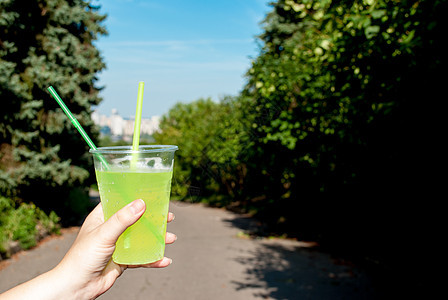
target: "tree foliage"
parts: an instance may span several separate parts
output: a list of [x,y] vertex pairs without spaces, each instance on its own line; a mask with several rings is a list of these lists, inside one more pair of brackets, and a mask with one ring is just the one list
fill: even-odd
[[201,197],[212,197],[216,195],[227,195],[235,198],[241,192],[244,186],[245,168],[241,158],[247,145],[247,138],[241,116],[240,103],[232,97],[226,97],[220,102],[214,102],[210,99],[201,99],[189,104],[177,103],[161,121],[160,132],[153,135],[158,144],[174,144],[179,146],[179,150],[176,154],[176,170],[173,181],[173,195],[187,201],[195,201]]
[[254,120],[252,126],[260,137],[255,145],[261,154],[257,159],[260,172],[266,174],[257,179],[270,189],[269,197],[260,206],[259,213],[280,228],[293,231],[301,237],[313,237],[332,244],[349,246],[353,250],[397,262],[404,245],[411,237],[402,225],[407,223],[409,232],[424,234],[425,228],[412,220],[418,217],[425,219],[430,206],[422,206],[418,209],[408,202],[410,198],[431,199],[438,187],[439,181],[427,161],[435,144],[430,135],[439,131],[440,122],[438,110],[443,83],[442,74],[447,64],[440,38],[446,25],[442,12],[447,8],[447,1],[379,1],[281,0],[275,2],[263,25],[264,31],[260,36],[261,50],[247,74],[248,83],[242,94],[248,101],[247,109]]
[[[232,196],[233,204],[253,213],[278,230],[305,239],[312,239],[381,261],[405,266],[412,255],[406,247],[411,238],[425,234],[428,227],[414,221],[426,218],[431,206],[423,202],[434,198],[440,182],[432,167],[435,148],[432,135],[440,131],[443,75],[448,63],[441,42],[446,22],[443,13],[447,7],[447,1],[396,1],[374,0],[337,1],[325,0],[279,0],[272,3],[272,10],[263,22],[263,33],[259,36],[260,52],[247,72],[247,84],[230,111],[226,112],[224,104],[213,104],[214,110],[193,110],[199,103],[175,107],[162,122],[163,141],[180,144],[179,159],[184,183],[210,181],[210,173],[225,172],[221,165],[211,164],[206,173],[197,168],[201,159],[213,162],[230,159],[222,150],[234,142],[242,143],[226,176],[237,178],[243,185],[227,190],[222,180],[213,180],[218,185],[208,194],[219,192]],[[215,159],[200,149],[211,142],[215,144],[211,147],[217,155]],[[218,124],[229,119],[224,128],[228,134],[223,138]],[[425,263],[414,260],[415,271]],[[418,198],[418,206],[408,200]],[[413,248],[413,252],[423,250],[422,246]],[[229,115],[217,114],[221,110]]]
[[46,91],[47,86],[53,85],[89,135],[95,138],[97,134],[90,116],[92,105],[97,105],[101,100],[98,96],[99,89],[95,85],[97,73],[105,67],[98,50],[93,43],[100,35],[106,34],[106,30],[101,24],[105,18],[90,1],[78,0],[43,0],[27,2],[16,0],[8,0],[0,2],[0,95],[1,103],[0,126],[0,188],[3,194],[27,201],[32,201],[44,209],[55,209],[59,212],[66,208],[70,190],[87,182],[91,173],[91,159],[88,154],[88,148],[55,102]]

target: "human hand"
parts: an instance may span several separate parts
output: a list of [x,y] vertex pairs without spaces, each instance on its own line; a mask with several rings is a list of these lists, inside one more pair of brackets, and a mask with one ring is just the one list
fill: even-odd
[[[65,278],[69,281],[74,293],[80,296],[80,298],[95,298],[109,289],[126,268],[146,267],[144,268],[159,268],[166,267],[171,264],[172,260],[165,257],[161,260],[156,262],[144,265],[124,265],[116,264],[111,258],[115,248],[115,244],[118,238],[126,229],[137,221],[143,214],[146,208],[144,201],[140,200],[135,200],[110,217],[105,223],[101,203],[89,214],[81,228],[79,233],[74,243],[62,261],[53,271],[60,274],[61,278]],[[167,233],[165,238],[166,244],[172,244],[177,238],[173,233]],[[171,222],[174,218],[174,215],[169,213],[167,222]]]

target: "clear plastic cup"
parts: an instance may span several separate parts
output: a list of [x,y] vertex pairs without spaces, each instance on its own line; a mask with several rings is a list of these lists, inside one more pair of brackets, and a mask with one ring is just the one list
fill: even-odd
[[139,151],[133,151],[131,146],[105,147],[89,150],[93,154],[96,176],[105,219],[106,220],[119,210],[136,199],[143,199],[146,204],[146,210],[142,217],[122,234],[117,242],[113,257],[114,262],[121,264],[145,264],[157,261],[164,257],[166,228],[174,160],[174,154],[178,147],[171,145],[152,145],[148,146],[139,146]]

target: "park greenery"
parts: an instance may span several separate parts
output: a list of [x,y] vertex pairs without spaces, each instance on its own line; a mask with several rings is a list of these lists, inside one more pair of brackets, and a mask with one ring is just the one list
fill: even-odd
[[279,0],[272,3],[272,9],[263,22],[263,32],[258,38],[260,51],[246,75],[247,84],[239,95],[214,102],[209,99],[174,106],[161,122],[161,132],[154,136],[158,143],[177,144],[179,148],[173,185],[173,195],[185,201],[201,201],[253,214],[266,225],[267,232],[320,241],[321,245],[349,252],[392,267],[405,267],[412,258],[414,274],[424,266],[426,261],[415,259],[410,253],[423,252],[424,245],[415,245],[411,252],[406,247],[411,239],[425,234],[426,226],[414,221],[426,218],[427,206],[414,206],[409,199],[432,199],[437,185],[427,161],[433,145],[428,133],[437,131],[440,120],[436,109],[443,85],[442,75],[447,63],[441,42],[447,1],[384,1]]
[[22,203],[18,206],[14,201],[0,196],[0,261],[3,256],[8,257],[12,254],[13,250],[28,249],[36,245],[37,241],[50,234],[58,234],[60,229],[59,221],[60,220],[56,213],[52,212],[47,216],[44,212],[33,204]]
[[[447,1],[331,0],[276,0],[263,22],[262,32],[257,38],[260,49],[246,75],[247,82],[240,94],[218,100],[200,99],[191,103],[177,103],[162,119],[159,132],[154,135],[155,143],[178,145],[172,191],[173,197],[182,201],[201,201],[254,215],[262,222],[266,233],[317,241],[322,245],[368,257],[373,261],[403,267],[412,254],[404,248],[412,237],[425,235],[425,227],[414,222],[417,214],[421,217],[427,212],[422,204],[418,208],[408,200],[430,201],[437,186],[429,165],[433,134],[440,130],[439,102],[447,61],[441,42],[446,22]],[[48,85],[54,85],[88,133],[96,140],[98,132],[90,119],[91,106],[99,103],[96,74],[104,68],[104,63],[92,42],[107,31],[101,24],[104,19],[88,1],[39,0],[25,6],[16,1],[1,1],[0,20],[0,98],[3,104],[0,119],[0,191],[3,196],[14,200],[16,208],[25,203],[34,203],[48,214],[52,209],[67,222],[71,214],[64,211],[82,211],[83,207],[73,207],[79,198],[85,199],[85,190],[93,181],[91,161],[85,144],[45,90]],[[415,271],[423,263],[412,258]],[[423,246],[414,245],[413,252],[423,250]],[[102,140],[103,145],[111,145],[112,140]]]
[[[84,0],[46,0],[28,1],[6,0],[0,2],[0,95],[1,103],[0,126],[0,192],[3,197],[14,200],[17,210],[34,211],[34,206],[25,206],[31,203],[51,217],[54,210],[64,224],[74,223],[84,213],[88,205],[87,186],[94,181],[92,175],[92,163],[87,146],[47,90],[52,84],[90,136],[95,139],[99,133],[91,119],[91,107],[100,103],[98,94],[99,90],[95,85],[97,75],[105,66],[97,48],[92,44],[99,36],[107,33],[102,23],[106,16],[97,13],[99,8]],[[23,219],[17,214],[10,214],[11,221],[1,225],[3,227]],[[6,219],[2,216],[1,223]],[[39,211],[38,216],[44,216]],[[25,226],[32,226],[30,222]]]

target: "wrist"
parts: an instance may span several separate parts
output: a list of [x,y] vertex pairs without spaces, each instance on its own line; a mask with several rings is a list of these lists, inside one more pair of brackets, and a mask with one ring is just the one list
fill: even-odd
[[[64,259],[60,264],[51,271],[51,275],[62,289],[61,299],[95,299],[106,291],[112,285],[114,280],[109,284],[103,280],[102,276],[92,276],[86,273],[85,266],[81,267],[80,265],[74,263],[69,259]],[[105,273],[103,270],[103,272],[97,271],[101,273]],[[94,270],[93,273],[97,273]]]
[[7,300],[11,299],[18,300],[22,300],[32,299],[39,300],[74,299],[88,299],[81,289],[77,289],[61,272],[61,270],[56,267],[56,268],[40,275],[31,280],[17,286],[0,295],[1,300]]
[[95,289],[96,284],[87,278],[89,276],[85,276],[84,272],[78,268],[80,266],[75,266],[63,260],[61,263],[52,270],[51,270],[49,275],[59,287],[60,291],[57,291],[60,296],[58,299],[94,299],[100,295]]
[[76,278],[76,272],[71,272],[58,265],[58,266],[53,269],[47,273],[47,278],[49,282],[52,282],[52,288],[54,293],[57,297],[54,299],[65,299],[69,300],[74,299],[94,299],[88,296],[85,291],[85,287],[79,280],[79,278]]

